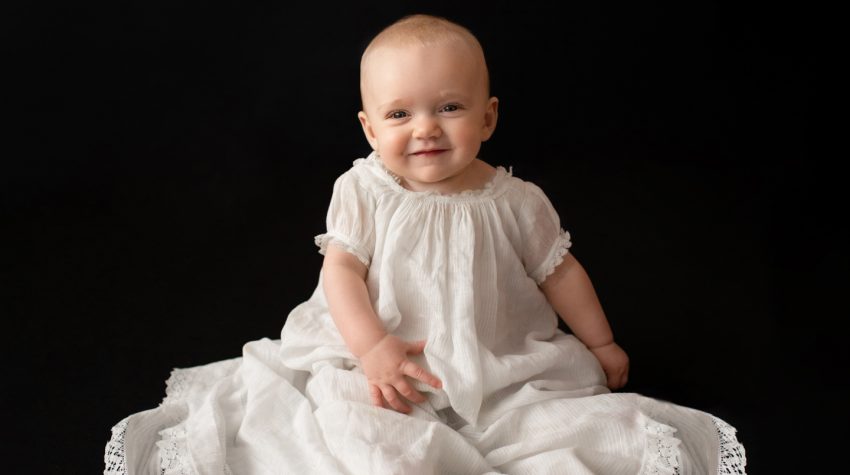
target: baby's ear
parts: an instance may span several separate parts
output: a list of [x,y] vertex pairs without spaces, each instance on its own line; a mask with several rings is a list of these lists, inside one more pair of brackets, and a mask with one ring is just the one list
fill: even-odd
[[494,97],[490,97],[485,110],[484,121],[482,129],[481,141],[483,142],[488,140],[492,135],[496,127],[498,116],[498,98]]
[[365,136],[370,145],[373,150],[377,151],[377,140],[368,117],[365,112],[359,111],[357,115],[360,122]]

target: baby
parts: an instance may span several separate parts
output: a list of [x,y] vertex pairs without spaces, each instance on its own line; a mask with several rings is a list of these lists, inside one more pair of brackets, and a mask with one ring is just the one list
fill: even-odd
[[[477,158],[481,143],[489,139],[495,129],[498,115],[498,99],[490,96],[488,73],[482,49],[475,37],[464,28],[437,18],[416,15],[399,22],[378,35],[367,48],[361,60],[361,90],[363,109],[358,115],[365,135],[381,164],[406,190],[447,195],[485,188],[496,175],[496,169]],[[347,252],[345,241],[339,247],[332,238],[324,262],[324,288],[333,320],[351,351],[359,360],[368,379],[370,395],[375,405],[388,405],[402,412],[411,411],[404,399],[420,403],[426,398],[408,383],[408,376],[440,389],[441,380],[407,358],[407,353],[421,353],[427,341],[406,342],[388,331],[373,309],[366,282],[369,269],[354,253]],[[527,290],[542,295],[598,360],[606,374],[608,387],[616,389],[627,383],[628,357],[615,341],[587,274],[572,254],[567,253],[556,267],[569,242],[553,234],[537,238],[545,239],[552,257],[539,289]],[[478,275],[482,269],[469,268],[456,284],[463,287],[470,278],[487,278]],[[500,313],[497,308],[493,315],[455,315],[472,321],[489,317],[522,318]],[[444,205],[440,211],[447,213],[446,229],[463,222],[463,217],[452,217]],[[469,300],[498,298],[493,294],[471,295]],[[550,311],[534,316],[551,325]],[[495,288],[507,298],[516,287]],[[522,256],[511,253],[497,258],[521,260]],[[438,319],[442,317],[422,312],[423,318]],[[541,231],[556,231],[556,223],[547,223],[549,228]],[[486,346],[471,351],[494,351]],[[520,336],[516,334],[499,337],[503,344],[505,338]],[[470,289],[460,288],[459,293],[468,294]],[[414,313],[401,318],[417,318]]]
[[[732,427],[710,414],[635,394],[611,393],[627,383],[629,358],[617,344],[586,272],[569,251],[571,241],[543,190],[477,158],[482,142],[491,138],[498,119],[498,100],[490,95],[487,67],[481,45],[467,29],[441,18],[417,14],[398,21],[377,35],[361,57],[361,126],[374,153],[357,161],[336,180],[327,216],[327,232],[315,238],[325,257],[316,292],[289,314],[278,342],[264,339],[245,344],[242,357],[173,372],[161,407],[129,416],[115,427],[106,453],[107,473],[359,474],[538,473],[601,474],[744,473],[745,455]],[[558,314],[571,329],[572,336],[557,329]]]

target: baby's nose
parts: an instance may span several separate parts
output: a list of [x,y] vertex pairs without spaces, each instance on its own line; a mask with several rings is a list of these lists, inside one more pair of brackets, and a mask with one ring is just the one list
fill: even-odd
[[414,127],[414,132],[413,134],[415,138],[423,139],[427,139],[439,137],[442,132],[438,120],[431,116],[419,116],[416,121]]

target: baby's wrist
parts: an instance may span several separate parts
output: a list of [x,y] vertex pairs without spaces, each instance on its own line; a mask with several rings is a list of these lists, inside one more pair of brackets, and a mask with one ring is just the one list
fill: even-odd
[[385,338],[390,334],[386,332],[382,332],[367,336],[369,337],[364,336],[351,347],[352,353],[358,358],[362,357],[374,348]]
[[588,349],[591,350],[595,350],[603,348],[615,344],[615,342],[613,339],[604,343],[591,345],[587,345]]

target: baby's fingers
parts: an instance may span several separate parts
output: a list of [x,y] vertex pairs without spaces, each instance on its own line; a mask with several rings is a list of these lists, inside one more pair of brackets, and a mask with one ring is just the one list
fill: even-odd
[[614,372],[610,372],[607,374],[608,382],[608,387],[613,390],[619,389],[623,387],[626,383],[628,378],[627,372],[623,371],[618,371]]
[[439,379],[416,364],[406,359],[402,364],[401,369],[402,373],[410,377],[418,380],[430,385],[435,388],[439,389],[442,388],[442,384]]
[[383,394],[383,396],[391,407],[397,411],[403,413],[409,413],[411,409],[402,399],[394,387],[389,385],[381,385],[381,391]]
[[384,399],[381,390],[378,386],[370,384],[369,387],[370,399],[373,405],[380,407],[385,407],[384,403]]
[[413,402],[418,403],[423,403],[428,399],[418,391],[413,388],[406,380],[404,377],[399,382],[394,385],[397,391],[403,396],[407,399]]

